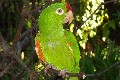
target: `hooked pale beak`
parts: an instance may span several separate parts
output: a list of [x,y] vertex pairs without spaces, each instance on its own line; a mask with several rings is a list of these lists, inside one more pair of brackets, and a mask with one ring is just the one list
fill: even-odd
[[69,23],[70,24],[74,18],[73,15],[72,11],[70,9],[66,14],[65,18],[64,19],[64,23]]
[[69,23],[70,24],[74,18],[73,16],[72,9],[70,6],[71,5],[65,4],[67,10],[66,13],[67,11],[65,18],[64,19],[64,23]]

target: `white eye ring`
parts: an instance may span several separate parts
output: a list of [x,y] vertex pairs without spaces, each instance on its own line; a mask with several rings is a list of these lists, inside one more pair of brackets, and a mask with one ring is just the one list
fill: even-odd
[[57,14],[61,15],[65,12],[60,8],[58,8],[56,11]]

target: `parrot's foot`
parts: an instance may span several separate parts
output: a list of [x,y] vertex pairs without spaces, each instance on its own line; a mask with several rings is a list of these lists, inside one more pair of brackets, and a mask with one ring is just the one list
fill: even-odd
[[59,74],[57,75],[60,76],[63,78],[69,78],[70,77],[67,70],[61,70]]
[[48,64],[45,68],[44,70],[45,74],[51,74],[52,72],[56,74],[58,74],[58,76],[61,76],[63,78],[69,78],[70,77],[68,71],[67,70],[63,70],[59,71],[57,68],[50,64]]
[[50,64],[49,64],[45,67],[44,71],[46,74],[50,72],[49,71],[50,69],[55,70],[57,70],[57,68]]

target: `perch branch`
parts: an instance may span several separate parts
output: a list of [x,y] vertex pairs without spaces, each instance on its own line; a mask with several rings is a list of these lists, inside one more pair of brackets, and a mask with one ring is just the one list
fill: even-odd
[[[95,74],[91,74],[79,73],[69,73],[67,74],[71,77],[76,77],[84,79],[86,77],[95,77],[93,78],[98,77],[99,77],[113,68],[119,65],[120,65],[120,61],[119,61],[114,64],[110,66],[106,69],[100,72]],[[60,72],[61,71],[57,70],[51,68],[47,70],[48,74],[59,74]]]

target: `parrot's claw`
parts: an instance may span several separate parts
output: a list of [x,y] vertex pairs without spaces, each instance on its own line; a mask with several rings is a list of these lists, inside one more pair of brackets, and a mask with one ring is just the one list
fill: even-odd
[[57,70],[58,69],[54,67],[54,66],[50,64],[46,66],[44,70],[44,71],[46,74],[49,73],[49,69]]
[[[51,75],[51,72],[49,72],[50,69],[55,70],[57,72],[58,71],[57,68],[50,64],[48,64],[45,68],[44,70],[45,74],[49,74],[50,73]],[[64,70],[59,71],[58,77],[59,76],[61,76],[63,78],[69,78],[70,77],[68,71],[64,69]]]
[[60,76],[63,78],[69,78],[69,75],[67,70],[61,70],[59,74],[57,75]]

